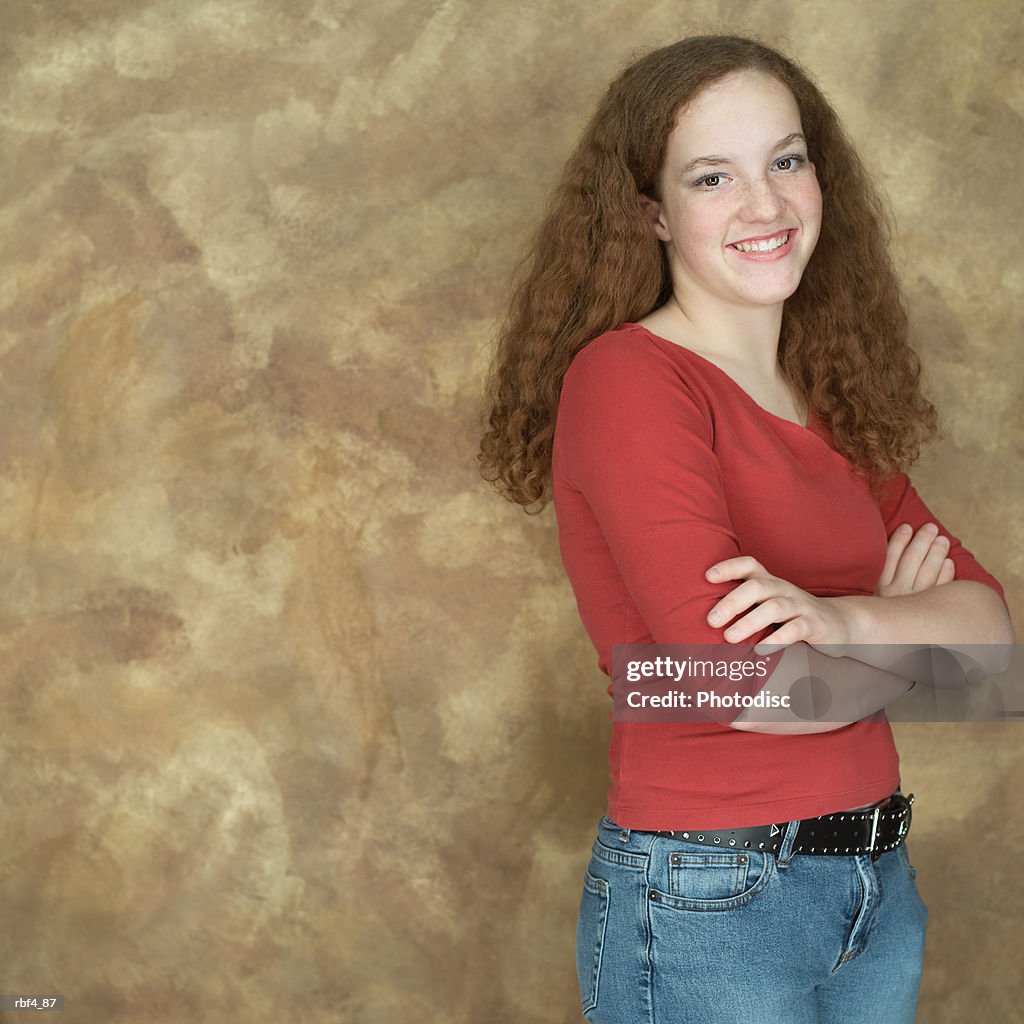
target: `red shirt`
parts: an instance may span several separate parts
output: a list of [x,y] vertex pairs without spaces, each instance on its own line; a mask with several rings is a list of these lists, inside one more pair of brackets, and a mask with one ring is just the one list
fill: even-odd
[[[563,382],[554,439],[552,486],[561,553],[583,623],[597,651],[599,668],[610,676],[613,645],[621,643],[724,643],[723,628],[705,622],[711,607],[739,583],[709,583],[703,574],[712,563],[742,554],[753,556],[770,572],[817,596],[872,595],[884,565],[889,534],[901,523],[937,522],[903,473],[888,480],[881,503],[834,445],[828,427],[812,414],[807,428],[764,410],[718,365],[635,324],[627,324],[590,342],[574,359]],[[899,785],[899,762],[888,720],[883,712],[826,734],[776,735],[739,731],[715,722],[614,722],[609,751],[608,817],[622,826],[647,830],[739,827],[810,817],[881,800]],[[1002,587],[940,523],[958,579],[977,580],[995,589],[1006,603]],[[772,631],[768,627],[748,640],[755,643]]]

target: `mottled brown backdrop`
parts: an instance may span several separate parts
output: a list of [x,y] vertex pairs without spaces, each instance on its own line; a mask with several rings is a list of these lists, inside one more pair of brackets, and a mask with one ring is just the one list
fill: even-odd
[[[558,558],[552,511],[533,519],[493,495],[475,476],[477,397],[506,278],[566,154],[605,83],[632,52],[702,30],[751,30],[797,54],[820,80],[892,198],[902,232],[901,264],[945,438],[912,474],[927,501],[1003,583],[1020,615],[1023,571],[1021,303],[1022,24],[1018,2],[720,2],[324,0],[7,0],[0,7],[0,291],[0,731],[0,991],[64,994],[67,1022],[556,1023],[579,1020],[572,948],[582,873],[605,797],[606,695]],[[1022,1021],[1020,953],[1023,725],[897,725],[906,786],[918,793],[913,848],[931,917],[921,1021]]]

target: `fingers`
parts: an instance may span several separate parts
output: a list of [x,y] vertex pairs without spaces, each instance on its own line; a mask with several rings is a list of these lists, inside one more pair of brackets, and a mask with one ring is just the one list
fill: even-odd
[[941,585],[955,580],[955,565],[951,558],[945,558],[938,580],[936,585]]
[[707,578],[713,581],[722,581],[732,579],[746,578],[753,575],[766,576],[770,575],[758,561],[751,556],[738,556],[715,563],[705,571]]
[[891,583],[902,593],[914,593],[914,584],[925,560],[938,533],[938,527],[933,523],[925,523],[911,538],[900,558]]
[[[707,621],[711,626],[724,627],[737,616],[753,608],[764,609],[765,605],[795,590],[792,585],[775,577],[752,577],[739,584],[712,607],[707,616]],[[736,636],[735,628],[726,633],[727,640]],[[762,623],[766,625],[775,620],[770,617]]]
[[776,623],[785,623],[793,625],[787,621],[795,614],[788,601],[777,599],[771,599],[759,605],[730,625],[723,633],[723,638],[730,643],[740,642]]
[[949,551],[949,541],[947,537],[941,536],[934,536],[931,541],[916,575],[913,585],[914,593],[931,588],[937,584]]
[[893,534],[887,547],[886,562],[875,593],[880,596],[895,596],[919,592],[955,578],[955,567],[946,566],[950,542],[947,537],[939,535],[937,523],[926,523],[912,536],[909,524],[902,524]]
[[750,556],[738,556],[714,564],[706,570],[706,577],[713,582],[723,582],[734,579],[744,580],[713,606],[707,616],[707,622],[713,626],[724,626],[742,612],[761,601],[765,600],[781,581],[771,576],[757,560]]
[[912,529],[909,524],[903,523],[893,533],[888,543],[885,564],[876,589],[879,590],[892,584],[895,575],[902,556],[912,537]]

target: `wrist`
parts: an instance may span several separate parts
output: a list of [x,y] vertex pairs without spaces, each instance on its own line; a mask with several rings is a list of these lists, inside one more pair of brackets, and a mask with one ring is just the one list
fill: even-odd
[[860,596],[841,596],[833,599],[836,603],[841,616],[845,624],[846,644],[851,647],[870,643],[873,636],[878,636],[875,620],[879,598]]

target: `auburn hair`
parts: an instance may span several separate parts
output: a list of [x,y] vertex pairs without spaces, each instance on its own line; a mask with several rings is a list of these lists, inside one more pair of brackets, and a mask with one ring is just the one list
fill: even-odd
[[804,400],[829,425],[837,448],[876,491],[885,478],[907,469],[937,432],[937,410],[921,393],[921,363],[910,343],[908,320],[889,247],[895,225],[886,201],[873,183],[828,101],[799,64],[755,39],[724,35],[691,37],[648,53],[629,64],[611,83],[564,168],[530,246],[514,274],[485,388],[481,420],[487,423],[477,456],[483,477],[530,514],[542,511],[549,500],[553,432],[563,378],[576,353],[601,334],[647,315],[672,297],[672,283],[663,246],[655,237],[639,201],[642,194],[660,201],[659,180],[669,137],[679,115],[704,88],[731,73],[748,69],[768,73],[783,83],[795,98],[822,195],[822,223],[818,242],[795,293],[784,303],[778,355],[780,369]]

